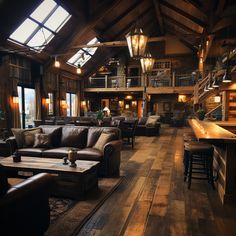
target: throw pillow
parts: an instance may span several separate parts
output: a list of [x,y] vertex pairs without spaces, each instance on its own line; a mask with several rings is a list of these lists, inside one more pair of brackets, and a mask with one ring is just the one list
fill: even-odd
[[148,127],[154,127],[157,121],[157,118],[155,117],[148,117],[148,118],[145,125]]
[[101,134],[96,143],[93,147],[99,150],[103,151],[104,145],[105,147],[105,144],[112,140],[114,136],[114,133],[103,133],[105,132],[101,133]]
[[24,129],[16,128],[12,128],[11,130],[15,138],[17,144],[17,148],[22,148],[23,146],[24,141],[23,132],[25,131]]
[[40,148],[48,148],[52,147],[51,140],[51,135],[47,134],[40,133],[36,133],[35,136],[34,144],[33,147]]
[[34,129],[28,129],[23,132],[24,141],[23,146],[24,147],[32,147],[34,144],[35,138],[35,134],[40,133],[41,133],[41,128],[36,128]]

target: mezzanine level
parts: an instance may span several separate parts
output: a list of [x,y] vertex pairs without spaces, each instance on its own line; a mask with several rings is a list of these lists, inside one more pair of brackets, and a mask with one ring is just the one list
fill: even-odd
[[190,74],[177,75],[173,74],[172,77],[158,76],[153,76],[149,75],[145,76],[108,76],[108,75],[97,77],[90,77],[85,85],[85,92],[128,92],[145,92],[149,94],[167,94],[176,93],[193,94],[194,86],[195,82],[193,76]]

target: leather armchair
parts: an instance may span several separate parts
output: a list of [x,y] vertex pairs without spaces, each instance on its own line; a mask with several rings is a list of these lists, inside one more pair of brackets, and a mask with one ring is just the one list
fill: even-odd
[[[34,236],[44,235],[50,223],[50,211],[48,199],[49,197],[49,190],[52,183],[52,179],[51,175],[45,173],[41,173],[27,179],[21,183],[13,186],[8,185],[5,193],[2,192],[0,198],[0,220],[1,224],[0,229],[0,236],[11,236],[15,235]],[[0,165],[0,180],[3,185],[7,183],[6,176]]]

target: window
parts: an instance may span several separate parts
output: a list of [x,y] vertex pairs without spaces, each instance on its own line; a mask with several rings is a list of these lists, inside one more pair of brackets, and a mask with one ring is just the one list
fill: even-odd
[[71,16],[65,9],[58,5],[55,1],[51,0],[44,0],[34,11],[14,32],[10,35],[8,40],[20,45],[27,46],[39,52],[41,52],[43,49],[70,18]]
[[76,94],[70,93],[66,93],[67,110],[67,116],[76,116]]
[[26,128],[32,127],[34,126],[35,114],[35,101],[36,103],[35,96],[35,90],[30,88],[26,88],[21,86],[18,86],[19,103],[19,107],[21,122],[21,127],[24,128],[28,127]]
[[[95,53],[97,49],[97,47],[92,47],[90,48],[84,48],[80,49],[77,53],[68,60],[67,63],[71,65],[78,66],[78,65],[83,66]],[[98,39],[96,37],[89,41],[87,45],[96,44],[94,43],[99,43]]]
[[49,102],[48,109],[48,114],[50,115],[54,115],[54,98],[53,93],[48,93]]

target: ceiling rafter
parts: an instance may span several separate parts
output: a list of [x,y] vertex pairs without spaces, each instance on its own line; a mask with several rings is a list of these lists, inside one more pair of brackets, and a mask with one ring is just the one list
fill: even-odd
[[186,31],[192,34],[200,35],[200,34],[192,29],[181,23],[177,21],[165,14],[163,14],[165,17],[165,22],[166,20],[175,25],[181,28],[185,31]]
[[[111,4],[109,0],[105,0],[104,2],[103,0],[102,6],[99,8],[103,8],[102,11],[101,11],[91,18],[84,27],[78,26],[71,35],[66,42],[62,43],[64,44],[59,47],[54,50],[60,53],[66,51],[74,44],[75,38],[77,39],[82,36],[86,34],[95,27],[98,22],[103,19],[103,17],[114,9],[122,0],[117,0],[115,1]],[[66,45],[68,46],[65,46]]]
[[199,19],[195,17],[180,9],[166,2],[162,1],[161,2],[160,1],[161,5],[165,6],[181,15],[187,18],[196,24],[204,28],[206,25],[206,23]]
[[129,8],[125,10],[125,11],[112,21],[110,22],[109,23],[106,27],[102,32],[102,33],[106,33],[109,29],[115,25],[126,16],[132,12],[132,11],[136,11],[139,6],[143,1],[142,0],[138,0],[130,6],[129,7]]
[[162,13],[160,7],[160,1],[158,0],[154,0],[151,2],[153,2],[155,10],[156,18],[160,27],[160,31],[162,35],[166,32],[165,31],[164,26]]

